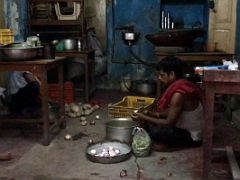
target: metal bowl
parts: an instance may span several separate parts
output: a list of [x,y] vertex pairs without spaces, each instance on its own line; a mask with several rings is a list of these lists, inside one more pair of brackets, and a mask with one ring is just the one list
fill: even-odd
[[43,47],[41,46],[37,47],[1,47],[0,50],[0,60],[7,61],[18,61],[31,60],[36,58],[39,50]]
[[[130,158],[131,154],[131,147],[128,145],[124,143],[116,141],[102,141],[104,142],[99,142],[89,145],[86,150],[86,156],[90,161],[98,163],[107,164],[111,164],[121,162],[126,160]],[[119,149],[120,153],[117,155],[113,157],[101,157],[94,155],[91,154],[91,150],[96,150],[96,154],[101,152],[102,149],[106,149],[111,146],[112,148]]]
[[146,39],[156,46],[176,46],[180,47],[185,46],[192,46],[195,39],[204,35],[205,31],[203,29],[199,28],[197,29],[170,29],[162,30],[156,33],[145,35]]

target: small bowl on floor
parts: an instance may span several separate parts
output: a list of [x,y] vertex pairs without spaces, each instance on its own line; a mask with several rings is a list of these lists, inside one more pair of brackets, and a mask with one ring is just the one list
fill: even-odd
[[86,156],[89,160],[93,162],[105,164],[109,164],[118,163],[126,160],[130,158],[131,154],[131,147],[125,143],[124,143],[117,141],[101,141],[103,142],[99,142],[91,144],[87,147],[86,152]]

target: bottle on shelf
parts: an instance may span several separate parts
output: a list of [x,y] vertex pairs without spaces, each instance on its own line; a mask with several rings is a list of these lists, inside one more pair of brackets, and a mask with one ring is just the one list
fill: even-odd
[[82,49],[82,44],[80,39],[78,39],[77,44],[78,51],[81,51]]

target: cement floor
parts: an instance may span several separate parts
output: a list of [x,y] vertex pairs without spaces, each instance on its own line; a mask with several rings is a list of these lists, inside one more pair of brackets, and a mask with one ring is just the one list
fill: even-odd
[[[137,179],[137,172],[139,167],[143,169],[144,180],[193,180],[201,179],[202,163],[202,148],[179,149],[172,152],[152,152],[150,156],[136,159],[132,155],[130,159],[123,162],[114,164],[104,164],[94,163],[88,160],[85,156],[85,151],[90,138],[94,141],[99,141],[105,139],[105,128],[104,123],[107,122],[107,104],[119,101],[125,94],[117,92],[103,92],[99,91],[91,100],[98,103],[102,107],[86,118],[89,121],[95,119],[95,115],[100,115],[100,120],[97,120],[95,125],[81,126],[78,118],[67,118],[67,127],[54,135],[53,139],[49,146],[42,146],[39,142],[41,135],[41,127],[38,125],[4,126],[1,127],[0,136],[0,152],[11,152],[14,158],[9,161],[0,161],[0,180],[16,179],[17,180],[114,180],[123,179],[130,180]],[[64,136],[68,133],[73,135],[81,132],[89,135],[75,141],[68,141],[64,140]],[[237,139],[230,136],[229,140],[225,133],[223,138],[216,136],[217,141],[222,143]],[[123,169],[127,171],[128,176],[122,177],[118,176]],[[226,174],[227,170],[221,169],[220,174]],[[219,176],[218,179],[224,178],[229,179],[225,176]],[[229,125],[228,129],[233,129]],[[237,130],[232,131],[236,134]]]

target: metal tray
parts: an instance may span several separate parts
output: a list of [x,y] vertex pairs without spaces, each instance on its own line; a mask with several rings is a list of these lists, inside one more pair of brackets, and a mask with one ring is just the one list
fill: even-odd
[[[104,142],[99,142],[89,145],[86,150],[86,156],[89,160],[93,162],[105,164],[109,164],[118,163],[126,160],[130,158],[131,156],[131,147],[125,143],[124,143],[117,141],[102,141]],[[93,155],[89,152],[93,149],[94,149],[98,152],[99,152],[104,148],[106,148],[110,146],[116,148],[120,150],[120,154],[113,157],[101,157]]]

